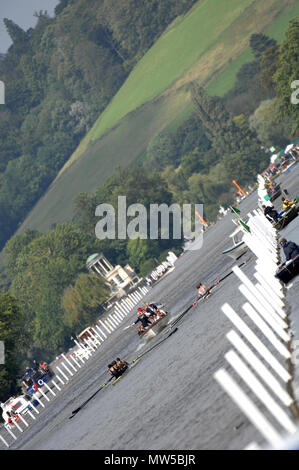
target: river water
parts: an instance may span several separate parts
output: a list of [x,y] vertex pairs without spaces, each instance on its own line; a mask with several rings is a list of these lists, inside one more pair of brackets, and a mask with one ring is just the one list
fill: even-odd
[[[226,336],[232,325],[222,312],[220,307],[227,301],[245,318],[241,311],[244,299],[239,292],[237,279],[233,273],[215,288],[211,297],[190,309],[177,325],[177,331],[168,338],[164,331],[145,345],[139,338],[134,328],[122,330],[137,317],[134,310],[121,325],[102,345],[84,367],[42,412],[42,416],[13,444],[11,448],[26,449],[67,449],[146,450],[242,449],[252,441],[263,443],[263,439],[253,426],[217,383],[212,375],[223,366],[240,383],[223,356],[231,348]],[[236,262],[221,252],[230,246],[229,234],[235,230],[232,214],[228,214],[204,234],[203,246],[200,250],[187,252],[177,261],[175,270],[153,287],[144,299],[163,303],[170,316],[177,315],[191,305],[196,296],[196,284],[199,280],[209,285],[229,273]],[[118,356],[129,361],[156,344],[156,346],[139,360],[131,371],[114,386],[110,384],[99,392],[72,420],[72,410],[77,408],[95,392],[108,379],[107,364]],[[242,201],[239,207],[243,216],[258,205],[256,191]],[[238,259],[237,264],[245,263],[241,269],[251,278],[253,272],[254,256],[249,252]],[[285,184],[291,177],[290,192],[298,186],[299,172],[297,167],[292,173],[281,178]],[[246,384],[241,386],[257,405],[258,401],[247,388]],[[274,420],[266,414],[272,424]]]

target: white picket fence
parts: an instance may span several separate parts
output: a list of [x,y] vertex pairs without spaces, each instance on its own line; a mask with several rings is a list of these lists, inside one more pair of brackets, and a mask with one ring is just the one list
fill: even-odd
[[[278,237],[277,232],[261,211],[255,210],[248,215],[249,219],[247,223],[250,228],[251,232],[245,232],[243,239],[251,251],[256,255],[254,281],[250,280],[237,265],[233,270],[239,282],[238,291],[244,298],[244,303],[238,312],[227,302],[221,307],[222,311],[231,322],[235,328],[227,333],[226,338],[235,349],[231,349],[225,354],[225,358],[229,365],[251,391],[255,398],[253,401],[226,369],[222,368],[213,375],[216,380],[247,417],[263,437],[268,448],[283,448],[285,440],[295,435],[298,430],[296,421],[297,417],[297,408],[293,398],[288,391],[292,378],[289,367],[291,360],[291,342],[292,332],[290,331],[284,301],[284,289],[278,279],[274,277],[279,260]],[[255,441],[248,445],[245,449],[261,449]],[[270,350],[278,352],[273,354]]]
[[32,400],[36,400],[39,404],[40,410],[30,402],[28,406],[23,412],[18,414],[19,420],[12,418],[13,425],[5,426],[0,430],[0,441],[5,447],[9,448],[26,429],[35,421],[42,410],[55,399],[64,386],[70,383],[75,374],[79,372],[98,349],[111,335],[121,324],[132,310],[142,299],[149,291],[148,287],[138,287],[134,292],[129,294],[126,298],[114,304],[113,313],[111,313],[104,319],[99,319],[97,323],[91,328],[91,336],[86,340],[87,346],[86,348],[76,340],[74,340],[78,348],[67,357],[63,352],[58,356],[63,358],[55,368],[55,376],[47,383],[41,381],[39,384],[43,386],[33,395]]

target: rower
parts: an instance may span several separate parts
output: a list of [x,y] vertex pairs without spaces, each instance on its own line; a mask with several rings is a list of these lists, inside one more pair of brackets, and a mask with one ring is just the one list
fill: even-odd
[[296,199],[292,201],[289,200],[285,198],[282,198],[283,206],[282,205],[283,210],[287,210],[288,209],[297,203],[297,200]]
[[138,308],[138,312],[137,313],[138,317],[136,321],[130,325],[131,327],[135,325],[139,322],[141,323],[141,325],[138,329],[138,334],[140,335],[148,326],[152,324],[148,317],[145,315],[144,310],[145,309]]
[[117,366],[117,362],[115,361],[114,361],[108,365],[108,367],[110,375],[116,378],[117,378],[121,375],[120,371]]
[[124,372],[127,368],[129,364],[124,360],[119,359],[121,358],[116,358],[116,365],[119,371]]
[[211,286],[207,286],[201,283],[198,283],[196,287],[198,292],[198,299],[200,299],[204,297],[210,292]]
[[157,305],[153,303],[146,303],[146,309],[145,309],[148,314],[146,313],[151,319],[151,317],[155,320],[165,316],[167,314],[159,309]]
[[152,303],[147,303],[145,304],[146,308],[144,310],[145,315],[149,318],[151,318],[154,320],[158,319],[157,318],[158,313],[158,309],[156,305]]
[[116,360],[112,361],[113,362],[108,365],[108,367],[110,375],[116,378],[118,378],[127,368],[129,364],[124,360],[119,359],[121,358],[116,358]]

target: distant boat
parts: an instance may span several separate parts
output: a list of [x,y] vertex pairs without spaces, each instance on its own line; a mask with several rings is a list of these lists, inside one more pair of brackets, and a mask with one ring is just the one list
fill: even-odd
[[222,254],[225,254],[232,258],[236,260],[239,258],[248,251],[248,248],[246,244],[243,240],[243,232],[241,227],[238,227],[230,236],[231,239],[232,237],[233,244],[232,246],[223,251],[222,250]]

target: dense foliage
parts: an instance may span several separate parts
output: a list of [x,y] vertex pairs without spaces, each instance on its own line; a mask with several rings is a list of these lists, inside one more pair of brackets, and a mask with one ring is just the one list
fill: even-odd
[[81,330],[97,319],[102,311],[101,306],[110,294],[110,288],[100,276],[90,273],[81,273],[77,278],[74,285],[68,286],[65,290],[62,297],[62,305],[64,313],[64,323],[70,327],[73,331],[77,331]]
[[7,244],[5,250],[7,254],[7,269],[8,275],[11,280],[11,290],[22,302],[22,308],[25,313],[31,336],[31,352],[40,349],[48,356],[66,347],[69,343],[69,338],[73,325],[65,320],[61,301],[64,290],[75,282],[77,277],[80,273],[85,272],[85,262],[89,255],[99,249],[98,240],[71,224],[64,224],[45,234],[41,234],[37,232],[27,232],[12,238]]
[[62,166],[76,148],[82,138],[121,86],[131,69],[175,17],[187,11],[196,0],[150,0],[143,2],[136,0],[62,0],[55,9],[56,16],[52,19],[44,12],[37,13],[37,27],[24,31],[9,19],[3,20],[13,43],[0,64],[0,78],[6,85],[6,105],[0,108],[0,221],[0,250],[13,233],[35,203],[45,191]]
[[0,295],[0,340],[4,342],[5,348],[5,359],[4,364],[0,364],[0,402],[5,400],[10,396],[16,392],[18,386],[17,383],[17,377],[19,372],[19,368],[22,363],[24,355],[25,347],[28,347],[30,336],[28,336],[28,329],[26,323],[26,318],[19,303],[15,297],[9,293],[2,292]]
[[293,82],[298,81],[299,73],[298,53],[299,41],[299,17],[291,20],[285,34],[285,38],[280,46],[263,34],[257,34],[252,36],[250,43],[255,61],[244,64],[240,69],[234,86],[224,98],[227,109],[235,115],[244,114],[251,120],[251,128],[257,132],[262,143],[267,146],[284,147],[298,131],[299,125],[299,106],[291,102],[291,96],[294,91]]
[[[149,266],[155,266],[155,260],[163,256],[164,252],[170,249],[175,249],[181,245],[181,241],[172,239],[168,240],[159,238],[158,240],[150,239],[150,205],[164,203],[170,206],[173,201],[173,197],[168,188],[167,182],[162,178],[160,173],[156,172],[150,173],[139,167],[130,167],[132,168],[121,169],[113,176],[107,180],[105,184],[101,186],[91,195],[85,193],[79,194],[75,200],[76,222],[82,230],[84,230],[94,236],[96,224],[98,219],[95,215],[95,208],[102,203],[111,204],[115,209],[117,215],[118,207],[118,196],[126,196],[126,204],[127,208],[132,204],[142,204],[147,210],[147,239],[119,239],[117,227],[116,225],[116,238],[112,240],[105,239],[101,241],[101,247],[112,264],[124,264],[128,263],[142,275],[148,274]],[[138,212],[137,214],[127,218],[127,227],[131,220],[138,216]],[[170,218],[170,227],[172,222]]]

